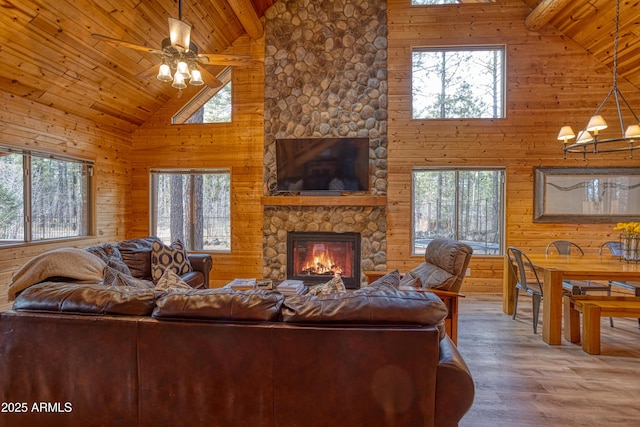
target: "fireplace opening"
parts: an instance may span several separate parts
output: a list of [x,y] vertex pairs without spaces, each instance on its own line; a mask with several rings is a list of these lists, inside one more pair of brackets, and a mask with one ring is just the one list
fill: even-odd
[[287,236],[287,279],[302,280],[307,286],[326,282],[336,274],[340,274],[347,289],[356,289],[360,287],[361,274],[360,233],[308,232],[289,232]]

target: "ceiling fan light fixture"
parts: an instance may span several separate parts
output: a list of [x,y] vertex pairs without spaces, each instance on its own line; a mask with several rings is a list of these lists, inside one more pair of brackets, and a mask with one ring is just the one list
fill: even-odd
[[177,69],[176,74],[178,74],[178,73],[182,75],[184,79],[187,79],[191,77],[188,65],[185,61],[181,60],[177,63]]
[[197,69],[194,68],[191,72],[191,77],[189,83],[194,86],[200,86],[204,84],[204,82],[202,79],[201,72]]
[[173,78],[171,74],[170,66],[168,64],[164,63],[160,65],[159,71],[157,77],[158,80],[165,82],[169,82],[173,80]]
[[183,89],[187,88],[187,86],[185,82],[185,80],[182,74],[178,72],[177,71],[174,75],[172,86],[173,87],[177,89]]
[[175,47],[179,47],[187,51],[190,47],[190,36],[191,26],[187,24],[180,20],[172,18],[168,18],[169,24],[171,45]]

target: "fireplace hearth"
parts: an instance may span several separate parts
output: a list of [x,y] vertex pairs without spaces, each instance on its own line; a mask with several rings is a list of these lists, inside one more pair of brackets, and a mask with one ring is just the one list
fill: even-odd
[[347,289],[356,289],[360,287],[361,273],[360,233],[312,232],[289,232],[287,236],[287,279],[301,280],[308,285],[323,283],[329,280],[336,274],[340,274]]

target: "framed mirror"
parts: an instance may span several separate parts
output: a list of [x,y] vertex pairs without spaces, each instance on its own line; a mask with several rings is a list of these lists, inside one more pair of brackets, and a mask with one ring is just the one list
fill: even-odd
[[612,223],[636,220],[640,217],[640,168],[574,168],[552,167],[534,167],[534,222],[565,223],[569,222],[596,223]]

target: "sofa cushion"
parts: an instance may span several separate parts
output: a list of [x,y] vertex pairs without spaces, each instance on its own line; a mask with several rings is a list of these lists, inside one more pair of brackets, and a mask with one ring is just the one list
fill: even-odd
[[129,268],[134,277],[142,279],[151,279],[151,254],[153,242],[160,242],[159,238],[153,236],[133,239],[117,242],[115,246],[121,254],[123,260]]
[[213,320],[224,321],[274,321],[278,319],[284,296],[278,292],[267,290],[236,291],[226,288],[194,290],[184,293],[171,293],[159,298],[152,315],[156,318]]
[[30,259],[15,273],[9,286],[8,295],[10,301],[15,299],[16,294],[32,285],[42,282],[50,278],[59,277],[73,279],[80,281],[99,283],[103,277],[103,271],[106,264],[97,256],[79,248],[60,248],[45,252]]
[[14,303],[13,309],[17,311],[34,311],[57,312],[98,315],[119,315],[146,316],[150,315],[154,308],[156,299],[160,294],[151,289],[142,289],[119,286],[106,286],[98,284],[83,284],[52,282],[44,282],[30,287],[19,294]]
[[429,292],[409,292],[380,290],[363,288],[355,291],[322,296],[296,295],[286,297],[282,312],[282,318],[284,322],[306,323],[324,323],[367,324],[378,325],[382,324],[405,325],[440,325],[447,315],[447,309],[443,302],[435,295]]
[[153,242],[152,246],[151,261],[151,269],[153,282],[157,282],[162,276],[167,269],[172,269],[178,275],[182,275],[192,270],[184,245],[179,239],[168,246],[158,241]]

